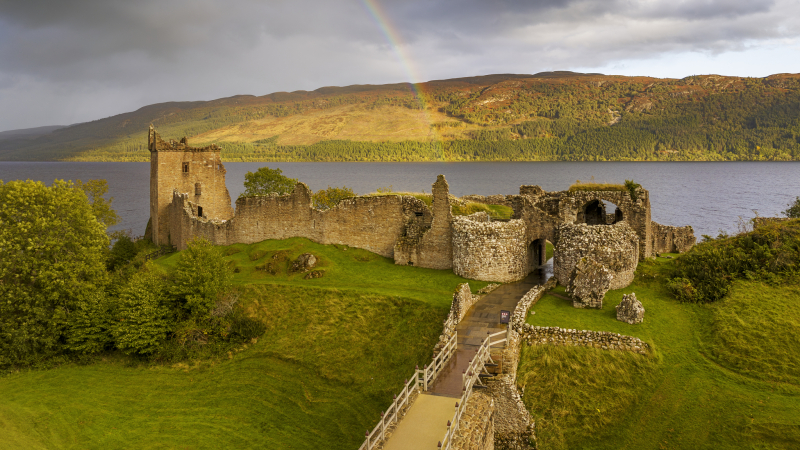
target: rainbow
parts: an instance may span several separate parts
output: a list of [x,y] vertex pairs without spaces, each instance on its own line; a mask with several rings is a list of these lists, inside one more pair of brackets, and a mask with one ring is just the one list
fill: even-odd
[[[386,38],[393,51],[406,72],[416,98],[419,103],[425,121],[430,126],[432,122],[430,115],[427,108],[427,95],[424,91],[421,78],[412,61],[413,61],[401,43],[400,35],[377,0],[361,0],[361,2]],[[433,142],[442,142],[440,138],[433,127],[430,127]]]

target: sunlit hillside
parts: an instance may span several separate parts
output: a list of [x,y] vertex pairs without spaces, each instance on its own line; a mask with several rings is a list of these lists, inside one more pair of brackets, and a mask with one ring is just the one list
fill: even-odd
[[188,136],[191,145],[220,144],[225,160],[300,161],[470,161],[562,160],[569,161],[634,160],[799,160],[800,150],[800,74],[780,74],[758,79],[711,75],[672,79],[550,72],[533,75],[495,75],[428,82],[415,87],[408,84],[326,87],[309,92],[275,93],[259,97],[245,95],[205,102],[174,102],[151,105],[129,113],[63,128],[33,139],[8,138],[0,141],[0,160],[76,160],[147,161],[146,132],[152,123],[166,140]]

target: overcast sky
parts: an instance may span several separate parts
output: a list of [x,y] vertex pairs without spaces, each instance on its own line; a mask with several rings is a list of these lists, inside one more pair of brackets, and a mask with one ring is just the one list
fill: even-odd
[[262,95],[278,91],[312,90],[323,86],[421,81],[498,73],[531,73],[559,70],[680,78],[695,74],[750,76],[800,72],[800,1],[792,0],[229,0],[0,0],[0,130],[85,122],[133,110],[152,103],[185,100],[208,100],[240,94]]

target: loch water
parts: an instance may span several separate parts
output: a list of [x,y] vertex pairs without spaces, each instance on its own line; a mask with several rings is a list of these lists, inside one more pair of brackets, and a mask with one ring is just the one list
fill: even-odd
[[[619,183],[631,178],[650,192],[652,220],[665,225],[692,225],[698,238],[703,234],[716,235],[720,231],[735,232],[739,218],[750,219],[757,213],[762,217],[779,215],[800,193],[800,162],[515,162],[427,163],[232,163],[225,163],[227,171],[226,183],[233,202],[243,190],[244,175],[263,166],[281,169],[285,175],[303,181],[313,190],[334,186],[347,186],[361,194],[373,192],[380,187],[391,187],[396,191],[429,191],[438,174],[444,174],[449,184],[451,194],[458,196],[468,195],[518,194],[520,185],[536,184],[548,191],[566,190],[575,180]],[[0,180],[38,180],[50,184],[55,179],[78,180],[107,179],[114,206],[123,221],[113,229],[131,229],[134,235],[142,235],[149,216],[149,163],[81,162],[0,162]]]

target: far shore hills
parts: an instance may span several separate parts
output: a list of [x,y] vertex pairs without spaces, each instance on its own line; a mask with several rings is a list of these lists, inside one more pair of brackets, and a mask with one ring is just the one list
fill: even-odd
[[800,160],[800,74],[779,74],[758,78],[706,75],[669,79],[560,72],[546,72],[533,75],[501,74],[433,81],[414,85],[408,83],[325,87],[312,91],[278,92],[263,96],[242,95],[210,101],[160,103],[99,120],[66,126],[49,126],[0,132],[0,161],[148,161],[147,130],[151,123],[166,140],[187,137],[191,146],[220,145],[224,161],[796,161]]

